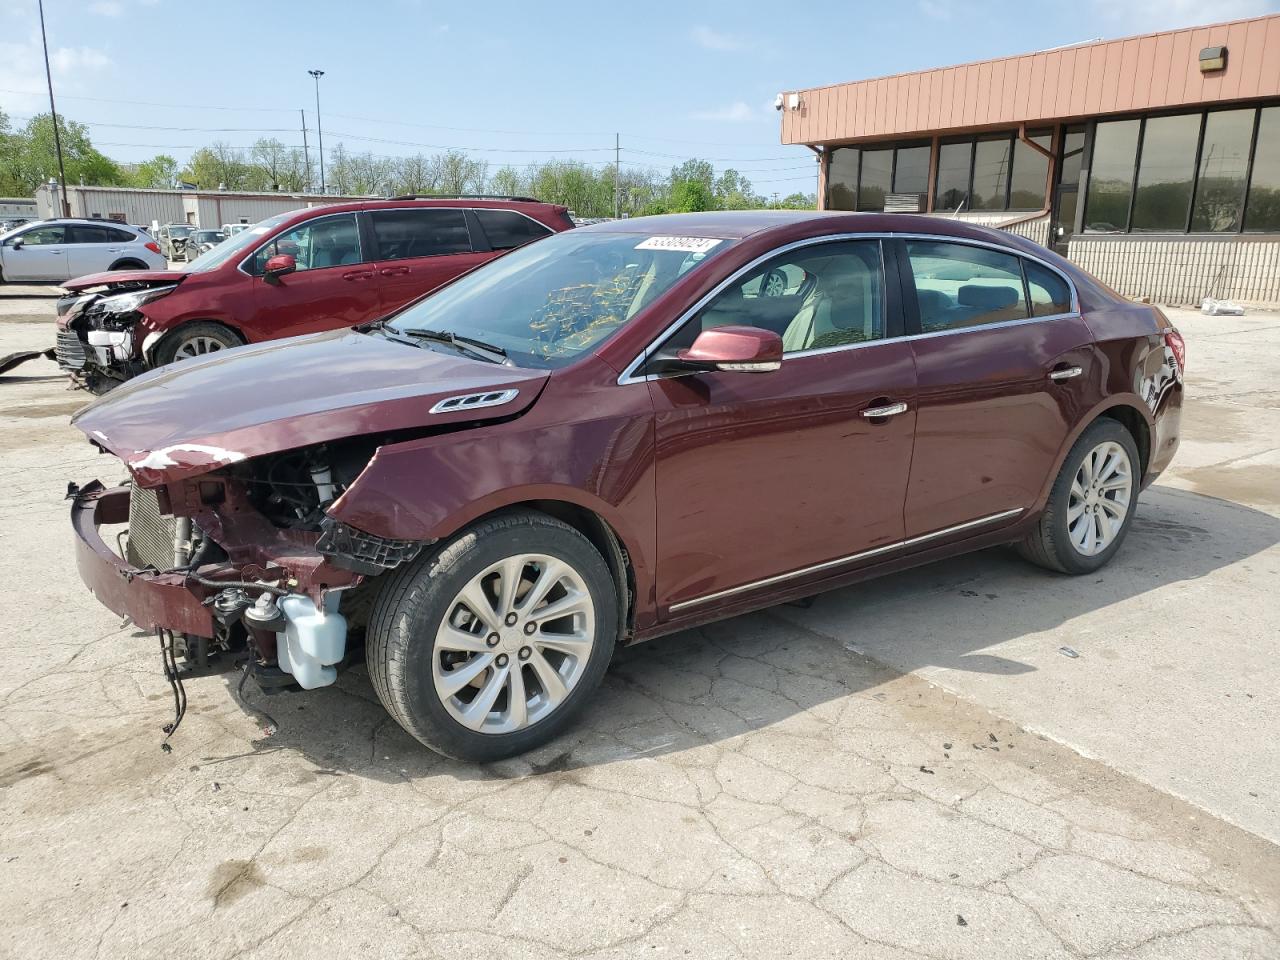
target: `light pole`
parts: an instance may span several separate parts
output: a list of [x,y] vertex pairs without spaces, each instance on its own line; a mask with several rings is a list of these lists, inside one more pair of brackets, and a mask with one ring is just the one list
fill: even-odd
[[65,171],[53,91],[45,28],[43,8],[43,0],[39,0],[38,5],[44,57],[55,143],[55,149],[57,156],[61,189],[61,200],[62,216],[70,218],[70,207],[67,192]]
[[322,195],[327,192],[325,183],[323,139],[320,112],[319,80],[324,74],[323,70],[314,69],[308,71],[315,81],[315,88],[319,161],[321,188]]

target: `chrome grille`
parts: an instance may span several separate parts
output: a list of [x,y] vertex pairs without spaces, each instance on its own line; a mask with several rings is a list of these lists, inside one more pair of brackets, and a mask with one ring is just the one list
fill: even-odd
[[162,515],[157,493],[153,490],[143,489],[135,485],[131,487],[128,532],[125,549],[125,559],[134,566],[139,568],[152,567],[163,570],[173,566],[174,546],[176,534],[176,517]]
[[60,367],[75,370],[82,369],[86,364],[86,356],[84,346],[77,333],[73,330],[59,330],[56,337],[55,354]]

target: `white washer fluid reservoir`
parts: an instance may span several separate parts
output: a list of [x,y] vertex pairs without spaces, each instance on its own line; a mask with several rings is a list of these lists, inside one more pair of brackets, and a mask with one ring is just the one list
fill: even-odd
[[286,629],[277,634],[277,655],[280,669],[293,675],[302,688],[311,689],[335,683],[337,673],[334,665],[342,660],[345,653],[347,622],[338,611],[341,592],[331,591],[325,595],[323,606],[317,607],[309,596],[292,594],[279,598],[278,605],[287,618]]

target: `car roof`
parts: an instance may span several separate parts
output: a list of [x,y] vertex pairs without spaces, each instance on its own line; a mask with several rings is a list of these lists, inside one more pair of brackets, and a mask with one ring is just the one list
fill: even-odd
[[104,225],[136,231],[137,229],[130,224],[102,218],[68,218],[57,217],[40,220],[29,220],[21,225],[25,227],[31,227],[43,225]]

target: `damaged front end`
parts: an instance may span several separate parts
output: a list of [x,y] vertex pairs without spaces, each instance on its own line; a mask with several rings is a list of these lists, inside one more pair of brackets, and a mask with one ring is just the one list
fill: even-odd
[[[243,459],[223,451],[223,465],[197,476],[146,488],[135,481],[110,489],[96,481],[70,493],[80,576],[101,603],[144,630],[173,631],[174,647],[190,673],[222,669],[222,661],[248,653],[248,671],[265,691],[297,686],[307,690],[333,683],[362,632],[368,604],[360,588],[368,578],[413,559],[426,543],[379,539],[328,517],[325,510],[361,472],[374,450],[369,441],[356,440]],[[185,455],[218,460],[218,452],[207,449],[166,451],[150,456],[149,470],[166,461],[178,466]]]
[[149,332],[146,328],[144,315],[140,311],[143,306],[171,293],[178,286],[174,280],[152,280],[121,280],[87,290],[79,290],[59,299],[57,306],[57,331],[54,351],[57,362],[76,384],[96,394],[102,394],[146,369],[145,354]]

